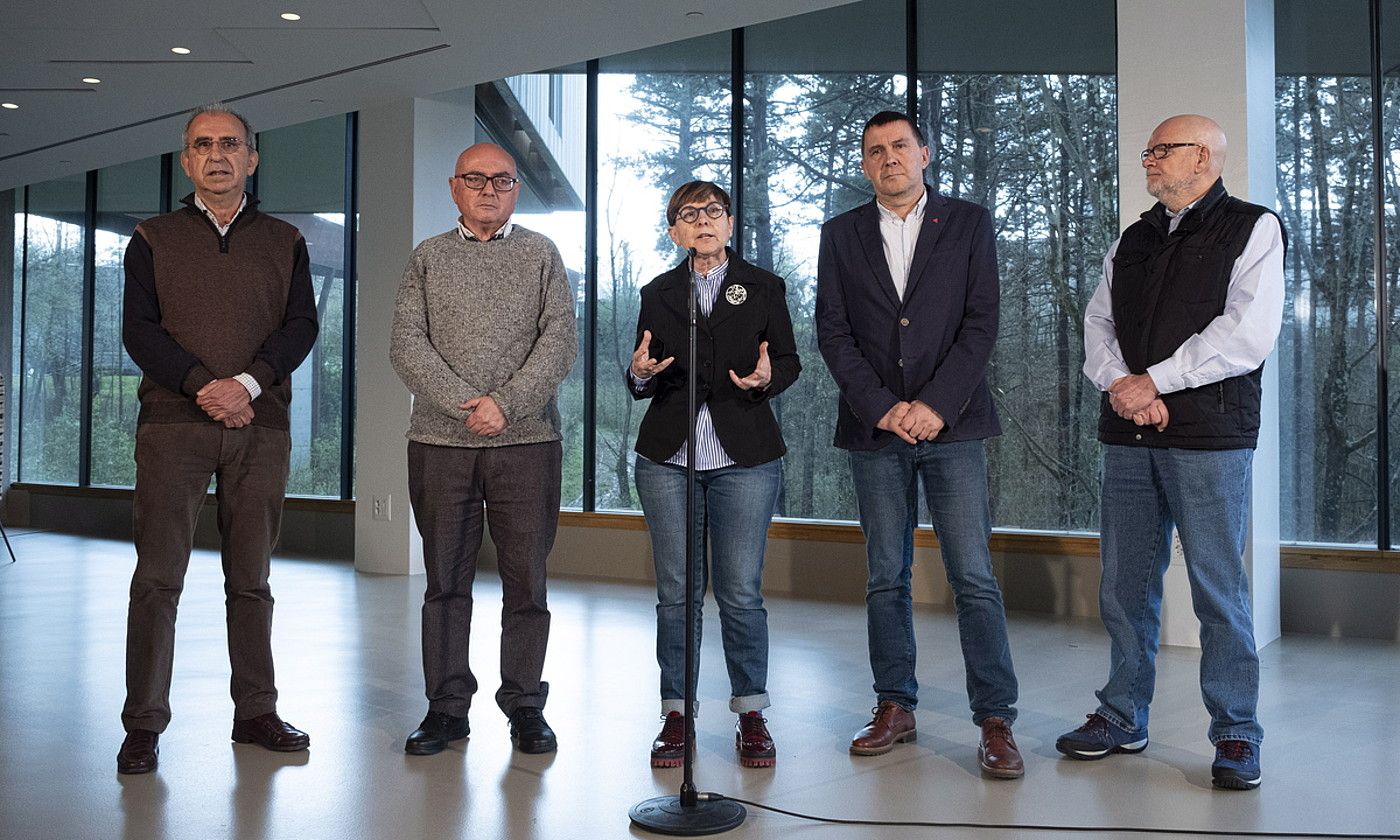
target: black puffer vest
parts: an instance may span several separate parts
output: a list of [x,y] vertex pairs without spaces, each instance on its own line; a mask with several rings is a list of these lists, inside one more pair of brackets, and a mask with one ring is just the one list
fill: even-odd
[[[1147,368],[1170,357],[1184,342],[1224,312],[1233,265],[1246,246],[1260,215],[1273,211],[1229,196],[1219,179],[1182,219],[1174,232],[1168,233],[1170,219],[1160,202],[1124,232],[1113,260],[1111,295],[1116,334],[1125,363],[1133,374],[1145,373]],[[1259,433],[1262,365],[1251,372],[1206,385],[1161,396],[1170,414],[1169,426],[1161,432],[1150,426],[1139,426],[1114,414],[1106,392],[1102,397],[1098,439],[1109,444],[1217,450],[1255,447]]]

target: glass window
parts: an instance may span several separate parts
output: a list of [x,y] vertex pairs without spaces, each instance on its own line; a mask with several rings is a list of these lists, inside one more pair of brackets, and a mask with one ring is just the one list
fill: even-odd
[[631,399],[623,380],[633,349],[641,286],[678,263],[682,257],[666,233],[665,206],[675,187],[694,179],[715,181],[732,193],[730,34],[722,33],[602,60],[600,64],[598,118],[598,185],[597,420],[596,506],[602,510],[638,510],[631,478],[635,434],[647,404]]
[[1280,538],[1287,541],[1376,545],[1376,339],[1374,285],[1374,184],[1367,2],[1363,0],[1328,0],[1324,3],[1281,0],[1275,5],[1278,203],[1290,241],[1285,266],[1286,302],[1278,349],[1280,392]]
[[97,180],[97,222],[95,232],[95,299],[93,334],[92,402],[91,406],[92,442],[90,481],[91,485],[132,486],[135,482],[134,443],[139,402],[136,396],[142,373],[127,355],[122,344],[124,253],[136,226],[142,220],[160,212],[160,157],[156,157],[99,170]]
[[981,204],[992,210],[996,231],[1001,287],[1000,333],[988,377],[1005,434],[989,442],[990,496],[995,527],[1079,532],[1098,528],[1099,446],[1095,439],[1100,394],[1082,374],[1083,312],[1101,277],[1101,261],[1118,233],[1118,185],[1115,6],[1112,0],[1080,0],[1052,5],[1017,5],[1013,16],[1000,4],[957,0],[919,17],[919,121],[933,149],[927,177],[946,194]]
[[[586,266],[585,177],[587,86],[583,68],[576,67],[508,78],[476,87],[477,140],[496,142],[514,153],[521,182],[514,219],[520,225],[548,236],[560,250],[574,295],[576,316],[582,316]],[[584,374],[583,353],[586,323],[578,321],[579,351],[578,359],[560,387],[559,398],[563,438],[563,476],[560,504],[565,509],[583,508]]]
[[258,140],[260,157],[257,186],[260,210],[295,225],[303,233],[308,249],[320,328],[317,341],[307,358],[292,376],[291,428],[292,450],[288,494],[339,497],[341,493],[341,463],[344,419],[342,385],[346,372],[344,362],[346,273],[345,269],[346,215],[346,116],[337,116],[259,133]]
[[20,418],[19,481],[77,484],[79,473],[79,450],[82,354],[86,176],[80,174],[27,187],[27,243],[23,300],[21,356],[22,403]]
[[874,196],[860,169],[860,136],[865,120],[881,110],[905,111],[907,87],[904,44],[905,6],[897,0],[868,1],[745,29],[744,223],[739,231],[746,259],[783,277],[803,370],[799,380],[773,403],[788,447],[779,515],[801,518],[855,520],[857,513],[846,454],[831,444],[837,410],[837,389],[818,351],[814,323],[817,257],[820,227],[828,219]]

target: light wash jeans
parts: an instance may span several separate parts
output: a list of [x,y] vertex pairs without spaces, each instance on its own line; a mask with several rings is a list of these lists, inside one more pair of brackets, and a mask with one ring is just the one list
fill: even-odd
[[1209,741],[1240,740],[1260,744],[1264,733],[1256,718],[1259,676],[1247,579],[1242,562],[1251,484],[1252,449],[1196,450],[1105,445],[1103,454],[1100,612],[1112,644],[1108,683],[1096,694],[1100,701],[1098,713],[1129,733],[1146,732],[1155,680],[1155,659],[1158,649],[1164,575],[1169,564],[1173,526],[1178,530],[1184,550],[1193,606],[1201,627],[1200,683],[1203,700],[1210,714]]
[[[697,676],[704,593],[712,577],[720,616],[723,646],[731,688],[730,710],[740,714],[767,708],[768,628],[761,587],[768,526],[775,511],[782,480],[781,458],[753,467],[732,466],[697,472],[696,503],[696,574],[692,582],[697,606],[695,620]],[[657,652],[663,713],[684,710],[685,608],[686,468],[652,461],[640,456],[635,459],[635,481],[651,537],[657,582]]]

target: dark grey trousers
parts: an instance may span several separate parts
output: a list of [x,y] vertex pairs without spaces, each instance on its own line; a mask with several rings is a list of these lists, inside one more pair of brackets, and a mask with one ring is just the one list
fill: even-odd
[[234,719],[249,719],[275,710],[277,698],[271,648],[272,599],[268,583],[271,551],[278,538],[289,466],[290,438],[288,431],[252,426],[232,430],[215,423],[139,424],[134,455],[137,467],[133,512],[137,565],[131,582],[127,638],[127,696],[121,719],[126,729],[164,731],[171,717],[169,702],[177,609],[192,547],[197,517],[212,476],[217,476],[218,522],[221,540]]
[[478,684],[469,666],[469,633],[473,607],[472,590],[485,519],[496,547],[503,594],[500,664],[501,685],[495,702],[508,714],[518,707],[544,707],[549,685],[541,679],[551,621],[546,599],[546,561],[554,541],[558,522],[562,451],[558,441],[491,448],[444,447],[412,442],[407,446],[410,499],[423,543],[427,580],[422,617],[423,663],[429,710],[465,717]]

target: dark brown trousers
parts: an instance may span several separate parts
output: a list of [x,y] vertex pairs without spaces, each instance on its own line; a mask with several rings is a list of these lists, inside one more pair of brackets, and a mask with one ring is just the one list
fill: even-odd
[[503,594],[500,664],[501,686],[494,699],[507,715],[519,707],[544,707],[549,685],[541,680],[550,624],[546,595],[546,560],[553,545],[558,521],[562,450],[558,441],[491,448],[444,447],[412,442],[408,445],[409,495],[423,544],[427,581],[422,617],[422,644],[428,709],[464,718],[478,685],[468,663],[473,584],[485,518],[496,547]]
[[192,548],[197,517],[212,476],[217,477],[218,520],[225,584],[227,632],[235,719],[249,719],[275,710],[277,698],[271,648],[272,599],[268,583],[271,551],[278,538],[289,467],[290,437],[288,431],[252,426],[231,430],[214,423],[139,424],[135,450],[137,470],[133,514],[137,562],[131,585],[127,637],[127,699],[121,716],[125,728],[164,731],[171,717],[169,701],[177,609]]

